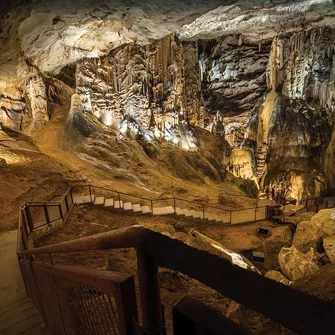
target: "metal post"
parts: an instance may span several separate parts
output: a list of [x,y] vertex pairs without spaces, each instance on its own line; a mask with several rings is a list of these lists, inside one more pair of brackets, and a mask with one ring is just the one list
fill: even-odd
[[73,198],[72,187],[70,187],[70,192],[71,200],[71,204],[73,204],[74,203]]
[[158,268],[153,259],[147,252],[143,246],[136,247],[138,268],[138,276],[140,295],[140,299],[142,315],[143,328],[146,334],[165,334],[165,328],[163,320],[161,302],[159,280]]
[[203,219],[205,219],[205,206],[203,203],[202,207],[203,213]]
[[64,217],[62,209],[61,204],[59,204],[59,209],[60,215],[62,220],[64,220]]
[[232,224],[232,211],[230,211],[230,224]]
[[67,196],[65,196],[65,201],[67,212],[68,214],[69,210],[69,206]]
[[29,206],[25,206],[27,207],[25,208],[28,222],[28,225],[31,233],[32,231],[33,233],[34,229],[32,219],[32,218]]
[[89,187],[89,191],[91,203],[93,203],[92,195],[91,186],[90,184]]
[[258,199],[256,199],[255,202],[255,220],[253,221],[257,221],[257,205]]
[[176,215],[176,198],[172,199],[174,200],[174,212]]
[[121,199],[119,191],[118,193],[118,198],[120,209],[121,207]]
[[44,211],[46,219],[46,223],[49,225],[50,224],[50,220],[47,206],[44,204],[43,208],[44,206]]
[[151,210],[153,214],[153,200],[151,200]]

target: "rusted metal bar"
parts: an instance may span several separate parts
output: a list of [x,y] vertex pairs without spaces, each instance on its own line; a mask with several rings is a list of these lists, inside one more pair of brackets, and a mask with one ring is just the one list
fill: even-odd
[[205,219],[205,205],[202,205],[203,219]]
[[132,226],[130,227],[124,228],[83,238],[60,243],[21,252],[22,255],[37,254],[60,253],[94,250],[100,250],[124,248],[128,248],[135,247],[143,243],[148,236],[154,232],[142,226]]
[[158,267],[151,255],[150,256],[142,246],[136,247],[138,266],[138,276],[140,293],[140,297],[142,316],[143,328],[146,334],[164,334],[164,326],[161,306],[160,289],[159,282]]
[[64,217],[61,204],[59,204],[59,210],[61,219],[64,219]]
[[65,197],[64,201],[65,199],[66,209],[67,214],[69,211],[69,206],[67,197]]
[[33,233],[34,229],[32,219],[32,218],[29,206],[26,206],[25,209],[28,221],[28,225],[31,233],[32,231]]
[[50,222],[50,219],[47,206],[45,205],[43,206],[46,220],[46,222],[49,226]]
[[173,198],[174,214],[175,213],[176,215],[176,198]]
[[72,188],[70,188],[70,192],[71,202],[72,205],[74,203],[73,199],[73,195]]
[[114,296],[118,312],[119,326],[120,334],[123,335],[133,334],[134,330],[133,328],[134,326],[133,321],[137,322],[138,320],[135,286],[133,277],[129,277],[129,278],[123,281],[119,284],[119,288]]

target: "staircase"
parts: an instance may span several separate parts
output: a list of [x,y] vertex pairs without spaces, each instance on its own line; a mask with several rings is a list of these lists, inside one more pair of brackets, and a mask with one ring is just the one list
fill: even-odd
[[41,316],[30,298],[26,297],[7,306],[1,309],[0,310],[0,335],[44,335],[51,334],[45,327]]
[[78,195],[73,198],[75,204],[87,204],[91,203],[95,206],[101,206],[99,207],[109,208],[121,212],[128,212],[140,215],[167,216],[174,216],[186,218],[203,222],[212,223],[230,224],[230,215],[229,213],[218,215],[220,214],[206,213],[205,214],[201,211],[198,211],[190,209],[183,209],[179,207],[175,208],[171,206],[161,207],[157,207],[152,210],[150,206],[143,206],[138,203],[134,204],[130,202],[124,202],[121,200],[116,200],[112,198],[106,199],[102,196],[96,196],[92,195],[92,201],[90,195]]

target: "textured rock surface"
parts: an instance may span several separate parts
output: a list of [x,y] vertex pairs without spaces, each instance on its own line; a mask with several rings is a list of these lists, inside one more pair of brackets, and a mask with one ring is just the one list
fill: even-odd
[[300,279],[293,283],[292,287],[300,290],[312,295],[314,295],[326,300],[335,301],[335,264],[329,264],[322,267],[318,271],[311,275]]
[[314,215],[310,221],[303,221],[298,224],[293,240],[292,245],[300,251],[304,253],[310,250],[311,247],[319,250],[322,249],[322,240],[327,237],[335,236],[335,222],[331,216],[334,210],[330,209],[324,209],[326,210],[321,210],[318,214]]
[[209,113],[214,115],[218,112],[222,115],[225,128],[225,132],[226,138],[233,148],[239,148],[244,138],[244,129],[247,122],[254,107],[263,96],[267,90],[266,79],[266,70],[270,53],[271,41],[265,41],[260,44],[256,43],[244,42],[241,36],[228,36],[206,42],[202,42],[199,49],[201,70],[202,86],[205,107]]
[[331,0],[289,1],[270,1],[262,0],[258,1],[246,0],[241,1],[231,1],[229,6],[222,5],[216,9],[197,19],[192,23],[183,27],[179,32],[181,38],[189,40],[220,37],[223,31],[230,34],[242,33],[250,39],[258,40],[273,37],[281,30],[293,31],[298,30],[302,25],[313,26],[333,24],[334,10],[333,4]]
[[266,272],[265,277],[269,278],[270,279],[274,280],[281,283],[285,285],[290,285],[291,281],[286,278],[281,272],[273,270],[269,270],[271,271]]
[[[196,123],[199,118],[200,103],[195,99],[193,86],[185,85],[192,81],[190,70],[186,67],[184,72],[184,53],[187,61],[190,53],[194,52],[192,48],[185,47],[171,35],[145,47],[133,44],[129,44],[113,51],[106,57],[100,60],[86,60],[77,64],[76,79],[76,87],[84,106],[84,112],[88,112],[94,115],[106,125],[119,130],[123,133],[129,131],[136,135],[140,135],[147,139],[154,138],[164,138],[186,149],[197,147],[197,141],[191,132],[187,130],[186,120],[192,120]],[[196,108],[183,108],[183,100],[188,106],[190,97],[194,100]]]
[[301,252],[293,246],[289,248],[282,248],[278,256],[278,260],[280,265],[281,271],[285,276],[291,280],[295,281],[296,280],[314,273],[320,268],[319,261],[321,257],[315,250],[311,248],[309,252],[305,254],[301,253]]
[[287,248],[291,246],[292,240],[292,234],[291,230],[289,226],[281,227],[274,230],[275,234],[266,239],[263,243],[264,257],[264,268],[267,270],[279,270],[280,268],[278,260],[278,255],[282,248],[286,247]]
[[[221,161],[236,176],[254,180],[261,187],[281,184],[286,196],[300,200],[305,197],[318,195],[326,189],[335,187],[334,160],[335,143],[334,120],[335,69],[334,50],[334,6],[332,1],[305,0],[272,2],[266,1],[162,1],[64,1],[15,0],[3,6],[0,15],[0,32],[2,44],[0,55],[0,122],[14,129],[30,134],[37,132],[50,118],[50,99],[56,95],[55,76],[76,90],[82,101],[84,117],[93,115],[105,125],[112,126],[127,136],[141,140],[164,139],[186,149],[196,149],[199,144],[191,125],[198,126],[225,137],[231,148]],[[83,119],[77,113],[75,119]]]
[[331,236],[333,237],[328,237],[323,240],[323,246],[328,257],[331,263],[335,263],[335,236]]

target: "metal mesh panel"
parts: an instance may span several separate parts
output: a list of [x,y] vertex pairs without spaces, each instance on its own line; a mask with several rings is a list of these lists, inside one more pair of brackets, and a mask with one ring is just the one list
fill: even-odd
[[40,205],[42,206],[29,206],[28,210],[30,211],[31,219],[33,223],[34,228],[37,228],[46,224],[47,223],[45,215],[44,206]]
[[88,335],[103,334],[120,334],[118,319],[114,297],[108,294],[102,292],[97,289],[76,283],[62,278],[61,281],[61,287],[67,298],[67,302],[78,334]]

